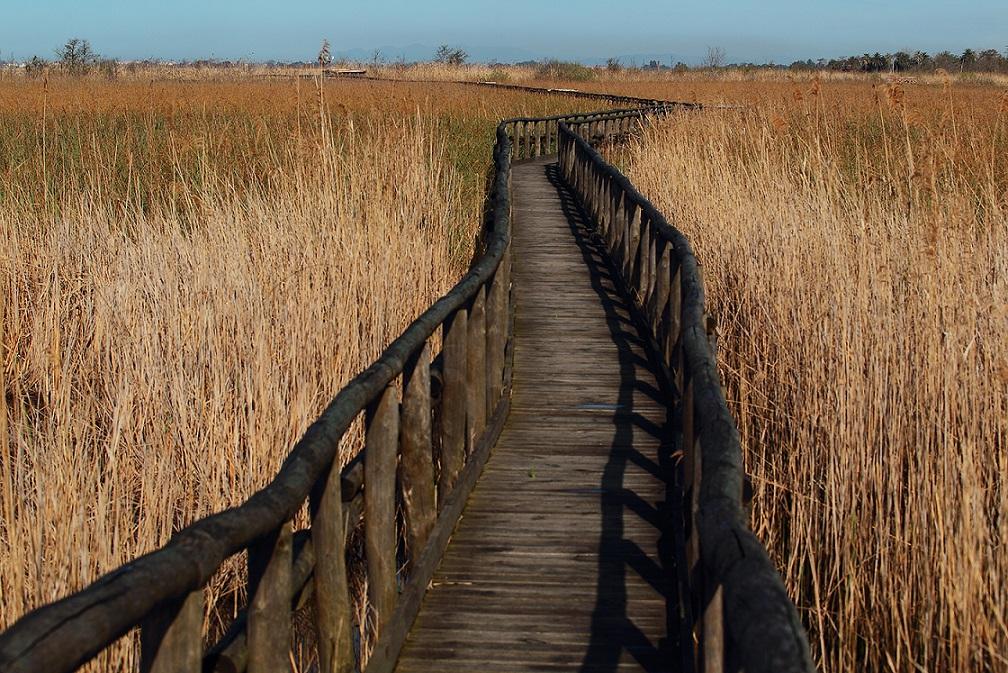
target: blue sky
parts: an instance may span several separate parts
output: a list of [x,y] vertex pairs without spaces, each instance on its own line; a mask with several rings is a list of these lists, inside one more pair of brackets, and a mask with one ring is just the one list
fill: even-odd
[[965,3],[946,0],[803,0],[658,2],[654,0],[508,0],[450,0],[434,3],[399,0],[366,0],[353,3],[311,0],[163,0],[0,0],[0,59],[23,59],[35,54],[48,56],[69,36],[87,37],[99,52],[110,57],[182,59],[206,57],[258,60],[312,60],[323,37],[331,40],[334,52],[360,57],[380,47],[383,58],[421,58],[441,42],[464,47],[477,59],[572,58],[587,60],[657,57],[696,63],[710,45],[723,47],[729,61],[790,61],[802,58],[919,48],[929,51],[1008,47],[1008,0],[973,0]]

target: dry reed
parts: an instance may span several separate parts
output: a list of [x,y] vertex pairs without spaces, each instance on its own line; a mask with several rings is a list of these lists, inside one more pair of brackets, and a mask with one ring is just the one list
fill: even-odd
[[[0,84],[0,336],[0,420],[0,625],[7,626],[27,610],[75,591],[105,572],[158,546],[191,521],[241,502],[271,479],[290,447],[344,383],[365,366],[464,271],[481,211],[482,189],[493,129],[502,109],[525,115],[568,105],[566,100],[478,94],[461,88],[341,83],[318,88],[309,83],[102,83],[55,80]],[[217,632],[243,600],[241,558],[218,572],[208,589],[207,631]],[[135,641],[128,641],[102,654],[93,670],[127,670],[136,667]],[[344,460],[357,449],[351,440],[342,446]]]
[[1008,113],[995,90],[832,87],[817,81],[792,87],[789,99],[764,100],[749,110],[684,115],[648,132],[640,143],[620,157],[633,181],[689,236],[703,265],[709,305],[719,320],[722,374],[755,483],[754,530],[767,542],[807,623],[821,671],[1008,671],[1008,553],[1008,487],[1008,185]]

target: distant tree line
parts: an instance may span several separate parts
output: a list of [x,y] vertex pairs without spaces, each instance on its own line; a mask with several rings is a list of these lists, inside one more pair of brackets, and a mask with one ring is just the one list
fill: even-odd
[[[993,49],[976,50],[966,49],[959,55],[946,50],[932,55],[925,51],[866,54],[832,59],[800,60],[788,64],[745,62],[726,63],[724,50],[716,47],[709,47],[706,55],[698,66],[690,66],[682,62],[671,65],[652,60],[639,68],[645,70],[670,70],[681,72],[696,68],[707,69],[771,69],[805,71],[829,71],[864,73],[898,72],[905,73],[932,73],[942,69],[948,72],[1008,73],[1008,47],[1003,53]],[[610,58],[605,67],[610,71],[618,71],[624,68],[618,59]]]
[[[727,63],[724,50],[719,47],[708,47],[706,55],[697,67],[705,69],[788,69],[798,71],[823,70],[862,73],[896,72],[901,73],[931,73],[940,70],[951,72],[1008,73],[1008,47],[1002,52],[992,49],[975,50],[967,49],[960,54],[944,51],[933,54],[924,51],[865,54],[831,59],[799,60],[788,65],[771,63]],[[37,56],[25,63],[26,73],[37,77],[54,68],[65,75],[78,76],[98,72],[110,79],[116,79],[121,67],[131,70],[142,65],[166,64],[155,60],[135,61],[123,64],[114,59],[102,58],[88,40],[74,37],[57,50],[53,61]],[[579,63],[546,60],[521,62],[516,65],[535,67],[540,77],[580,80],[592,78],[594,70]],[[317,65],[324,68],[333,64],[334,60],[329,41],[325,39],[314,63],[297,61],[293,62],[265,61],[266,66],[302,66]],[[467,62],[468,54],[460,48],[442,44],[432,57],[435,62],[457,66]],[[167,64],[206,68],[225,68],[250,65],[244,61],[197,59],[171,62]],[[629,69],[686,71],[693,68],[682,62],[665,64],[652,60],[638,68],[635,64]],[[610,58],[604,67],[612,73],[626,68],[617,58]],[[376,65],[384,61],[377,50],[371,61]],[[406,60],[401,58],[392,65],[407,66]],[[507,64],[494,64],[502,69]]]
[[789,67],[794,70],[825,70],[872,73],[887,72],[930,73],[940,69],[950,72],[985,72],[1008,73],[1008,48],[1002,53],[994,49],[979,50],[967,49],[958,55],[946,50],[932,55],[924,51],[868,54],[835,59],[826,59],[795,61]]

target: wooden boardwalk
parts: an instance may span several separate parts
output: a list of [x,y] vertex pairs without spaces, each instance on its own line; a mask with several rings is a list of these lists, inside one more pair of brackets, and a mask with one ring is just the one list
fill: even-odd
[[431,585],[400,657],[398,670],[404,673],[471,671],[677,671],[677,602],[670,549],[674,549],[666,510],[668,455],[665,400],[625,301],[616,289],[600,254],[586,233],[569,193],[558,186],[555,166],[542,160],[513,166],[513,289],[516,306],[513,401],[510,416]]

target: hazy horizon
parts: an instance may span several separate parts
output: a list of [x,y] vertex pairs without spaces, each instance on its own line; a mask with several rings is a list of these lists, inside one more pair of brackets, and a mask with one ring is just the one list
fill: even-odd
[[515,0],[502,12],[498,4],[452,0],[428,7],[397,0],[342,7],[311,0],[294,8],[265,0],[201,2],[182,0],[165,7],[148,2],[46,0],[28,5],[0,0],[0,14],[6,19],[0,30],[0,59],[25,60],[37,55],[48,58],[69,37],[87,38],[100,54],[119,59],[289,61],[312,61],[323,38],[331,42],[333,55],[368,60],[377,48],[384,60],[428,60],[439,43],[464,48],[474,61],[514,61],[556,58],[594,63],[613,56],[627,62],[638,59],[694,64],[702,60],[709,45],[723,49],[728,62],[790,63],[795,60],[839,57],[863,53],[923,50],[931,52],[992,48],[1003,51],[1008,43],[1008,6],[992,0],[979,0],[964,7],[951,7],[937,0],[883,2],[871,0],[809,4],[791,0],[766,3],[756,9],[738,0],[716,0],[699,5],[625,0],[616,9],[598,0],[583,0],[573,14],[560,6],[542,6],[528,0]]

